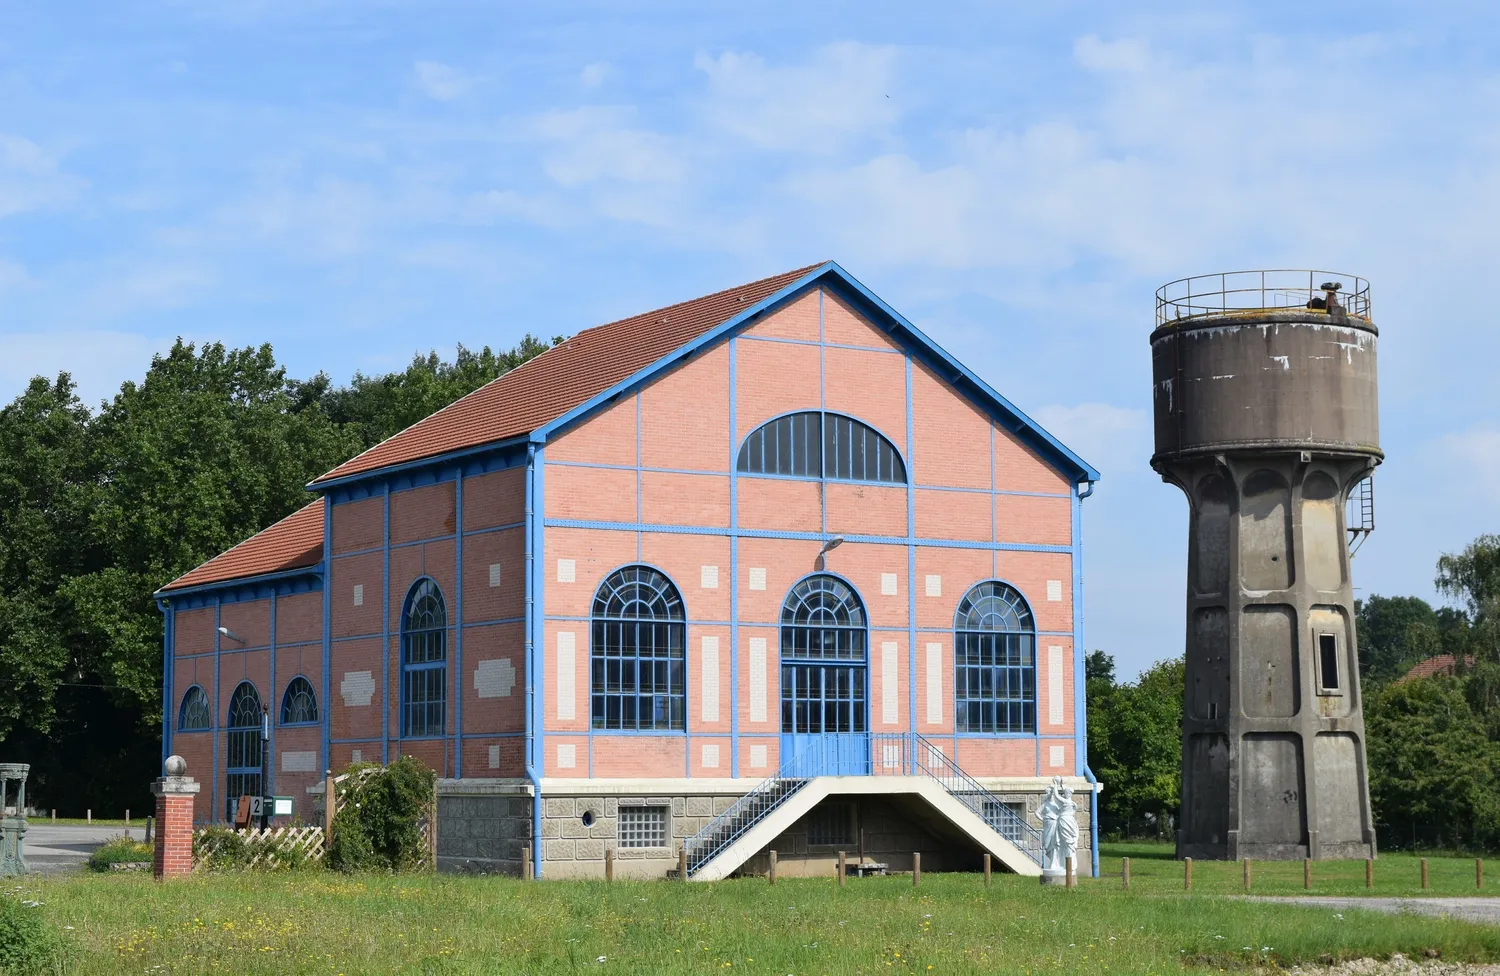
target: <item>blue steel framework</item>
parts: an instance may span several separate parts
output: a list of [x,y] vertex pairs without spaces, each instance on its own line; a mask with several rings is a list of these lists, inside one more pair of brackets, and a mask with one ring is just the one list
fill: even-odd
[[443,737],[447,731],[447,714],[448,655],[447,650],[448,615],[441,588],[431,577],[422,577],[411,586],[404,603],[401,630],[401,668],[400,709],[402,738]]
[[[737,451],[734,406],[736,396],[735,343],[741,340],[814,343],[739,335],[762,318],[813,288],[819,288],[820,389],[824,343],[822,329],[824,289],[840,298],[893,338],[906,358],[908,521],[906,537],[845,536],[846,540],[901,544],[908,549],[909,624],[909,719],[916,714],[916,635],[928,629],[916,627],[915,560],[917,546],[1070,553],[1073,558],[1074,629],[1056,635],[1073,637],[1076,688],[1082,689],[1083,627],[1079,502],[1090,495],[1100,474],[834,262],[828,262],[776,293],[749,306],[699,337],[526,435],[321,482],[309,487],[325,493],[324,557],[317,567],[255,578],[262,582],[282,576],[311,578],[324,597],[323,701],[331,700],[331,597],[323,583],[332,558],[332,506],[382,493],[386,495],[385,592],[389,594],[389,492],[525,464],[526,468],[526,638],[527,728],[526,773],[538,802],[533,804],[533,836],[540,836],[541,759],[546,742],[537,707],[544,681],[538,667],[546,620],[541,577],[536,565],[547,525],[623,530],[725,535],[730,539],[731,578],[738,580],[738,539],[748,537],[827,539],[827,533],[752,532],[738,527],[735,465],[730,465],[731,508],[729,529],[547,520],[539,502],[544,496],[546,442],[622,396],[636,392],[662,371],[678,366],[723,340],[729,343],[730,448]],[[1069,494],[1073,508],[1072,545],[1065,546],[967,542],[916,538],[914,508],[916,490],[935,490],[915,483],[911,369],[916,361],[982,408],[994,421],[1039,452],[1075,483]],[[163,757],[170,753],[174,603],[186,590],[157,595],[165,616],[164,727]],[[1076,772],[1095,781],[1084,760],[1087,737],[1082,693],[1076,695],[1075,742]],[[731,683],[732,773],[738,776],[738,681]],[[738,674],[738,601],[731,596],[731,668]],[[249,580],[193,588],[219,602],[217,591],[230,591]],[[330,708],[323,708],[323,763],[328,766]],[[541,874],[541,845],[533,844],[533,869]],[[387,665],[380,686],[388,710]],[[382,756],[391,740],[388,730],[383,733]],[[214,654],[216,670],[220,651],[216,638]],[[994,491],[990,494],[1047,494]]]
[[666,574],[654,567],[636,563],[608,574],[595,593],[590,621],[590,729],[686,732],[686,616],[679,590]]

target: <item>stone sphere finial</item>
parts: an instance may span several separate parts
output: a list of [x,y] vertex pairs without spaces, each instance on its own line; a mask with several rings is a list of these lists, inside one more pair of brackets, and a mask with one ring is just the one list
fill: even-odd
[[187,770],[187,763],[185,759],[178,755],[173,755],[168,757],[164,764],[164,768],[167,775],[172,776],[184,776]]

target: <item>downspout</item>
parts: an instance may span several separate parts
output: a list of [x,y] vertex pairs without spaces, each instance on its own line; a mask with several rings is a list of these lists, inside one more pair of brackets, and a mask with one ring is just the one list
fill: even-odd
[[[1080,737],[1083,747],[1084,761],[1082,767],[1085,778],[1091,784],[1090,803],[1092,877],[1100,877],[1099,830],[1098,807],[1099,781],[1089,765],[1087,758],[1087,703],[1086,680],[1083,686],[1084,702],[1082,731]],[[1078,578],[1075,612],[1077,616],[1077,632],[1074,638],[1082,644],[1083,640],[1083,618],[1081,603],[1083,585],[1081,567],[1075,567]],[[1085,489],[1079,491],[1077,495],[1079,503],[1092,495],[1096,483],[1089,481]],[[1081,540],[1074,538],[1081,558]]]
[[535,694],[536,658],[534,637],[535,619],[535,603],[534,594],[537,577],[535,570],[534,537],[534,516],[535,500],[534,483],[536,446],[532,442],[527,449],[527,465],[525,485],[525,623],[526,631],[524,647],[526,692],[526,729],[525,772],[533,790],[532,833],[533,878],[539,878],[541,868],[542,797],[540,777],[537,770],[536,733],[538,719]]

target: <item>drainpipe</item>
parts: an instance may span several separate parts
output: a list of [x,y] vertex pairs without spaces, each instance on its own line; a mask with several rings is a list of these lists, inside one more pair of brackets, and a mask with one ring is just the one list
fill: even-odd
[[526,722],[525,773],[533,789],[532,842],[533,878],[541,878],[542,789],[536,761],[536,728],[539,720],[535,693],[536,657],[533,637],[535,608],[534,591],[537,577],[535,573],[533,512],[535,504],[534,487],[535,444],[528,444],[525,490],[525,612]]
[[[1087,763],[1086,752],[1087,739],[1086,734],[1086,699],[1085,702],[1085,725],[1083,739],[1085,750],[1085,759],[1083,770],[1086,780],[1091,784],[1090,801],[1092,876],[1096,878],[1100,875],[1099,858],[1099,831],[1098,808],[1099,781]],[[1078,492],[1078,498],[1080,502],[1093,494],[1095,482],[1089,481],[1085,488]]]

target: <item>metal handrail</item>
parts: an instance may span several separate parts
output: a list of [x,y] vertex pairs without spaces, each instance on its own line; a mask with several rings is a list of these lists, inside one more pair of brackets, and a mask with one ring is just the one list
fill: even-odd
[[806,784],[809,777],[791,775],[801,757],[800,753],[786,761],[776,772],[738,800],[685,842],[689,874],[696,871],[723,851]]
[[1325,283],[1339,283],[1335,301],[1347,314],[1370,319],[1370,283],[1362,277],[1345,273],[1315,270],[1285,269],[1269,269],[1218,273],[1183,278],[1164,285],[1156,291],[1156,326],[1201,315],[1222,314],[1227,312],[1303,308],[1325,308]]
[[910,759],[912,771],[922,773],[937,781],[946,791],[968,807],[998,833],[1009,841],[1039,865],[1044,864],[1041,834],[999,798],[962,769],[936,745],[916,732],[900,734],[903,738],[910,734],[913,747]]

